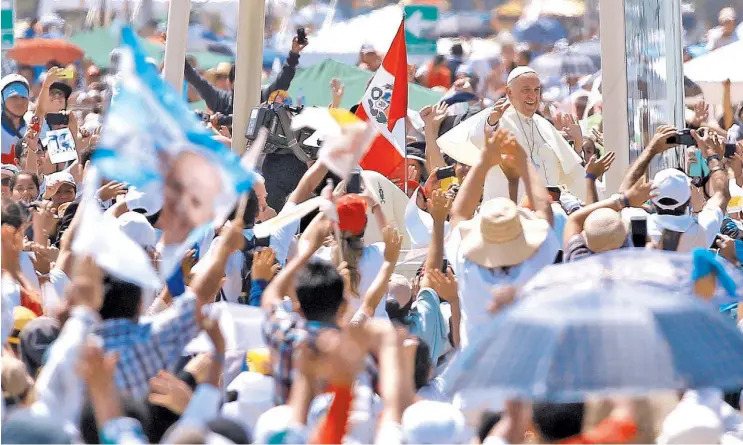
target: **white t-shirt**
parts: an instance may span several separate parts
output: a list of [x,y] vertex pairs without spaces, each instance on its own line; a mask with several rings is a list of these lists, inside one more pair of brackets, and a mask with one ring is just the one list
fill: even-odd
[[631,208],[622,210],[622,216],[625,221],[629,221],[634,216],[647,216],[647,231],[650,238],[653,242],[658,243],[664,229],[684,232],[679,241],[678,252],[689,252],[696,248],[709,248],[720,230],[724,216],[724,214],[720,208],[707,203],[701,212],[697,215],[696,219],[690,215],[678,216],[650,214],[641,209]]
[[546,239],[534,255],[522,264],[505,269],[500,268],[492,269],[486,268],[466,259],[460,248],[462,241],[461,231],[458,226],[452,232],[444,247],[446,257],[452,267],[457,278],[460,297],[461,315],[460,334],[462,350],[469,344],[469,338],[477,338],[476,331],[493,319],[488,309],[492,299],[492,289],[506,285],[523,285],[544,267],[553,264],[561,245],[554,231],[550,229]]
[[[365,247],[358,265],[358,270],[360,274],[358,307],[360,306],[361,300],[369,289],[384,263],[384,252],[385,244],[381,243],[375,243]],[[320,259],[332,263],[332,248],[323,246],[314,253],[313,258]],[[375,317],[387,319],[389,318],[386,312],[385,300],[383,297],[375,310]],[[350,302],[353,306],[354,301]]]

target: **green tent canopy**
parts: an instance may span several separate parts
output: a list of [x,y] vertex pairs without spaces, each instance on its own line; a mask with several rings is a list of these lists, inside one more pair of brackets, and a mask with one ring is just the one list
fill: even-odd
[[[344,95],[340,107],[348,109],[360,101],[366,89],[367,83],[372,76],[372,72],[338,62],[330,58],[320,63],[298,72],[292,82],[289,91],[290,95],[295,103],[300,96],[304,97],[303,104],[310,106],[328,106],[332,99],[330,87],[330,80],[337,77],[344,85]],[[418,111],[425,106],[435,104],[442,98],[442,94],[415,84],[409,84],[408,91],[408,108]]]
[[[343,108],[348,109],[359,102],[373,73],[359,68],[341,63],[331,59],[329,59],[305,69],[298,70],[290,86],[289,93],[296,105],[299,96],[303,96],[303,105],[308,106],[327,107],[332,101],[330,86],[331,79],[338,78],[344,85],[344,96],[340,106]],[[408,108],[418,111],[425,106],[437,103],[444,95],[415,84],[409,84]],[[203,101],[191,103],[191,109],[204,109],[206,105]],[[264,86],[272,82],[268,80],[264,82]]]
[[[89,31],[84,31],[74,34],[69,40],[82,49],[86,58],[90,59],[98,66],[102,68],[108,68],[110,63],[110,54],[112,50],[118,46],[119,40],[117,36],[108,28],[100,28]],[[213,67],[222,62],[232,62],[232,57],[226,55],[205,51],[194,51],[187,53],[196,58],[198,66],[203,69],[207,69]],[[147,56],[154,58],[158,63],[162,62],[164,55],[164,45],[144,39],[139,38],[139,43],[144,50]]]

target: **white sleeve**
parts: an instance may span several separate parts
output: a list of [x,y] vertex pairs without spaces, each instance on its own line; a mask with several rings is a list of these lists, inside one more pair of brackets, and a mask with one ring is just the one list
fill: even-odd
[[[288,255],[292,240],[297,233],[298,232],[301,220],[296,220],[272,232],[270,236],[270,246],[275,252],[277,260],[282,267],[286,265]],[[282,209],[280,213],[282,213],[296,207],[296,204],[292,202],[287,202]]]
[[699,214],[697,221],[704,233],[705,245],[707,247],[711,246],[716,236],[719,232],[721,228],[724,215],[723,211],[718,207],[709,205],[709,202]]
[[55,267],[49,273],[49,282],[42,285],[42,302],[45,313],[50,313],[65,299],[65,289],[69,286],[70,281],[65,272],[60,269]]
[[99,315],[87,308],[78,306],[73,309],[59,336],[49,349],[49,357],[46,363],[42,368],[34,387],[37,398],[35,404],[44,406],[49,412],[56,413],[64,420],[77,424],[79,413],[82,408],[84,399],[84,386],[76,370],[77,362],[80,350],[87,336],[98,321]]
[[460,274],[461,269],[458,258],[458,249],[462,239],[461,232],[458,227],[456,227],[450,231],[449,239],[444,242],[444,253],[445,257],[452,268],[455,274]]

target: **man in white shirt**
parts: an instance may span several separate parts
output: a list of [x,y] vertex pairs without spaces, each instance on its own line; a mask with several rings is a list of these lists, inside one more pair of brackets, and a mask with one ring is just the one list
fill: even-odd
[[[659,244],[664,231],[681,232],[676,252],[688,252],[698,247],[710,248],[720,228],[730,196],[728,174],[722,162],[724,151],[724,139],[708,129],[692,131],[692,135],[706,160],[710,169],[707,191],[710,198],[695,220],[691,214],[690,202],[691,198],[691,181],[684,172],[674,169],[668,169],[658,172],[653,180],[656,195],[650,200],[655,213],[648,215],[640,209],[625,209],[622,216],[627,220],[634,216],[647,216],[647,229],[650,240]],[[662,153],[675,145],[667,143],[668,138],[676,135],[676,130],[669,126],[660,126],[648,146],[630,168],[620,188],[620,192],[625,192],[641,179],[653,157]]]
[[[531,278],[545,266],[553,264],[561,245],[551,227],[553,216],[548,193],[540,175],[514,137],[508,130],[498,129],[494,134],[490,130],[486,136],[486,143],[479,162],[475,164],[463,183],[452,207],[450,220],[451,234],[445,245],[445,254],[457,277],[461,302],[461,347],[465,348],[476,336],[476,331],[492,319],[488,310],[492,298],[491,293],[494,288],[509,285],[521,285]],[[473,216],[480,199],[486,175],[494,166],[499,166],[524,181],[526,194],[535,211],[531,212],[516,207],[514,202],[506,198],[497,198],[483,203],[477,216]]]

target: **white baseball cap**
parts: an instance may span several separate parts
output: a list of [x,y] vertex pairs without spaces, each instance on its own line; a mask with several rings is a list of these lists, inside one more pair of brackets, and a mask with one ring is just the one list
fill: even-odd
[[125,196],[125,201],[129,210],[134,211],[143,210],[145,216],[152,216],[161,210],[163,206],[163,197],[162,192],[158,193],[157,189],[145,191],[131,187]]
[[154,229],[145,216],[139,213],[130,211],[123,214],[117,220],[122,231],[125,234],[143,248],[148,249],[154,248],[156,243],[156,234]]
[[[657,194],[651,201],[658,207],[662,209],[669,210],[675,209],[689,201],[691,197],[690,187],[691,183],[689,177],[683,172],[673,168],[662,170],[655,175],[653,181]],[[659,202],[664,199],[670,199],[675,201],[675,204],[663,204]]]

